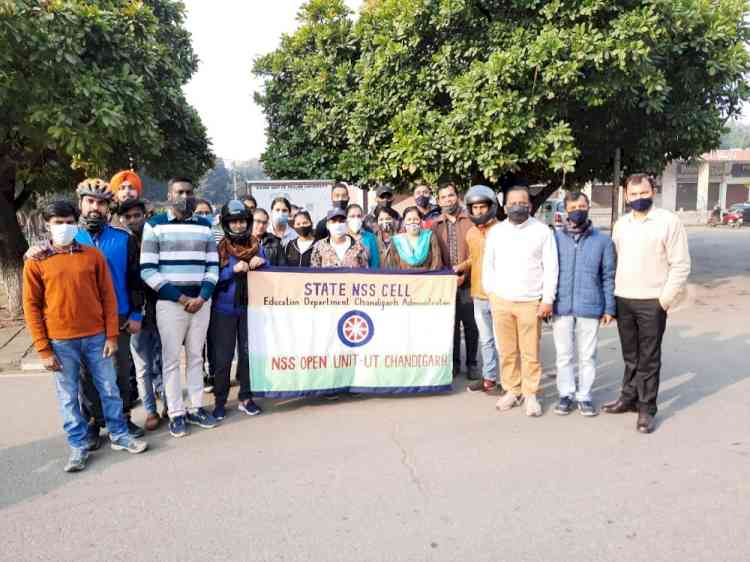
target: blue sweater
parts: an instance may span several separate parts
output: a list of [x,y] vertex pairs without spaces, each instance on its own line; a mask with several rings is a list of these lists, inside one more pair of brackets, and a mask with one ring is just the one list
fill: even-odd
[[137,243],[130,233],[126,230],[109,225],[105,225],[97,235],[93,236],[83,228],[79,228],[75,238],[78,243],[99,249],[105,256],[117,298],[119,316],[127,317],[131,320],[141,321],[143,317],[141,308],[143,304],[142,293],[137,304],[132,297],[133,293],[142,291],[138,276],[133,274],[137,271],[137,262],[129,265],[130,255],[137,259]]
[[616,259],[614,245],[611,239],[591,226],[576,243],[574,237],[563,229],[556,230],[555,234],[557,245],[559,269],[557,296],[554,305],[554,314],[562,316],[572,316],[588,318],[599,318],[605,314],[615,316],[614,282]]
[[239,307],[235,305],[236,279],[234,268],[239,260],[230,254],[228,264],[224,267],[220,269],[219,277],[219,281],[215,290],[212,304],[213,308],[224,315],[237,317],[246,312],[247,308],[243,306]]
[[186,220],[176,220],[171,213],[163,213],[152,218],[144,226],[140,263],[142,279],[157,293],[160,300],[168,300],[178,302],[182,295],[189,297],[201,297],[207,301],[212,297],[218,278],[218,258],[217,247],[209,222],[203,218],[194,216]]

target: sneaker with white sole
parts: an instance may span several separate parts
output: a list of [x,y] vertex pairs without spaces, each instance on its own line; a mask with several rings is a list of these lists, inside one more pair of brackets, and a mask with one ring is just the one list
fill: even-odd
[[542,415],[542,408],[540,403],[535,395],[530,395],[525,397],[526,415],[530,417],[538,417]]
[[117,440],[111,440],[111,449],[117,451],[126,451],[132,454],[140,454],[147,450],[148,446],[147,441],[139,440],[128,435]]
[[496,403],[496,409],[500,411],[507,411],[520,404],[521,397],[516,395],[509,391],[504,395],[499,398]]

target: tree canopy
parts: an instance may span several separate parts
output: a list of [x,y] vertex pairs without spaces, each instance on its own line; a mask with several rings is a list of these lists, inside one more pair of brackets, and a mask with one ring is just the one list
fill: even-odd
[[387,181],[403,186],[420,178],[435,182],[441,177],[498,186],[509,173],[520,175],[531,183],[575,185],[594,178],[610,178],[614,149],[621,148],[623,169],[659,172],[670,159],[688,158],[718,147],[726,119],[739,114],[750,93],[744,78],[750,63],[745,46],[749,36],[747,3],[743,0],[586,0],[368,0],[355,21],[342,0],[311,0],[299,11],[299,29],[283,37],[277,50],[254,61],[254,72],[264,80],[263,90],[256,97],[268,119],[268,147],[261,160],[271,177],[334,177],[366,183]]
[[190,35],[184,27],[184,5],[172,0],[7,0],[0,2],[0,236],[4,237],[0,257],[4,272],[19,264],[25,245],[13,213],[36,191],[62,191],[72,188],[85,174],[107,177],[116,170],[133,167],[146,168],[153,176],[184,175],[199,177],[214,164],[205,129],[195,109],[188,104],[181,89],[196,70],[198,61],[191,47]]

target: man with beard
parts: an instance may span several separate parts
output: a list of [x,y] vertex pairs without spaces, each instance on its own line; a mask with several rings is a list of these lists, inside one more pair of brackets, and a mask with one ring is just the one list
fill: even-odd
[[[152,217],[144,227],[141,254],[141,278],[157,293],[156,314],[157,327],[161,336],[164,386],[170,420],[169,424],[170,434],[175,437],[186,437],[188,423],[208,429],[216,426],[217,420],[203,408],[203,365],[202,350],[205,343],[210,319],[211,300],[218,278],[218,260],[217,247],[208,221],[194,214],[196,203],[192,180],[182,177],[169,180],[169,198],[171,205],[167,212]],[[183,401],[180,362],[183,343],[186,355],[186,376],[190,405],[187,409]]]
[[141,197],[142,191],[142,182],[139,176],[134,172],[130,170],[125,170],[119,172],[112,177],[109,184],[113,197],[114,208],[111,223],[115,226],[126,227],[122,218],[123,211],[121,207],[126,201],[137,200]]
[[[160,417],[158,413],[155,392],[159,393],[166,404],[163,393],[162,374],[161,342],[156,323],[155,311],[157,295],[153,290],[145,285],[145,310],[141,331],[131,336],[131,352],[134,364],[139,396],[141,397],[146,414],[145,428],[150,431],[156,430],[160,422]],[[140,249],[146,218],[146,205],[141,199],[128,199],[119,206],[121,222],[135,237]],[[164,412],[166,416],[166,406]]]
[[[132,396],[130,388],[130,374],[132,366],[132,357],[130,351],[130,337],[141,330],[143,316],[142,312],[144,303],[143,289],[139,269],[139,249],[137,241],[127,230],[108,224],[109,210],[112,194],[110,186],[102,180],[95,179],[82,181],[77,190],[81,212],[80,227],[75,239],[80,244],[96,247],[105,255],[117,296],[120,333],[118,340],[118,351],[114,356],[118,386],[123,403],[123,410],[131,436],[140,437],[144,435],[143,429],[131,422]],[[90,429],[90,441],[93,447],[98,441],[99,431],[105,424],[99,395],[90,375],[84,371],[82,386],[84,412],[95,420]]]

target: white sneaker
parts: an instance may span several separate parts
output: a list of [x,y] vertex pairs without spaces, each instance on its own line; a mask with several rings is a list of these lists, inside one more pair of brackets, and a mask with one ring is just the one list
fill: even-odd
[[525,397],[526,411],[526,415],[530,417],[538,417],[542,415],[542,408],[540,403],[535,395],[530,395]]
[[520,404],[519,399],[521,398],[509,391],[499,398],[496,403],[496,408],[500,411],[507,411]]

